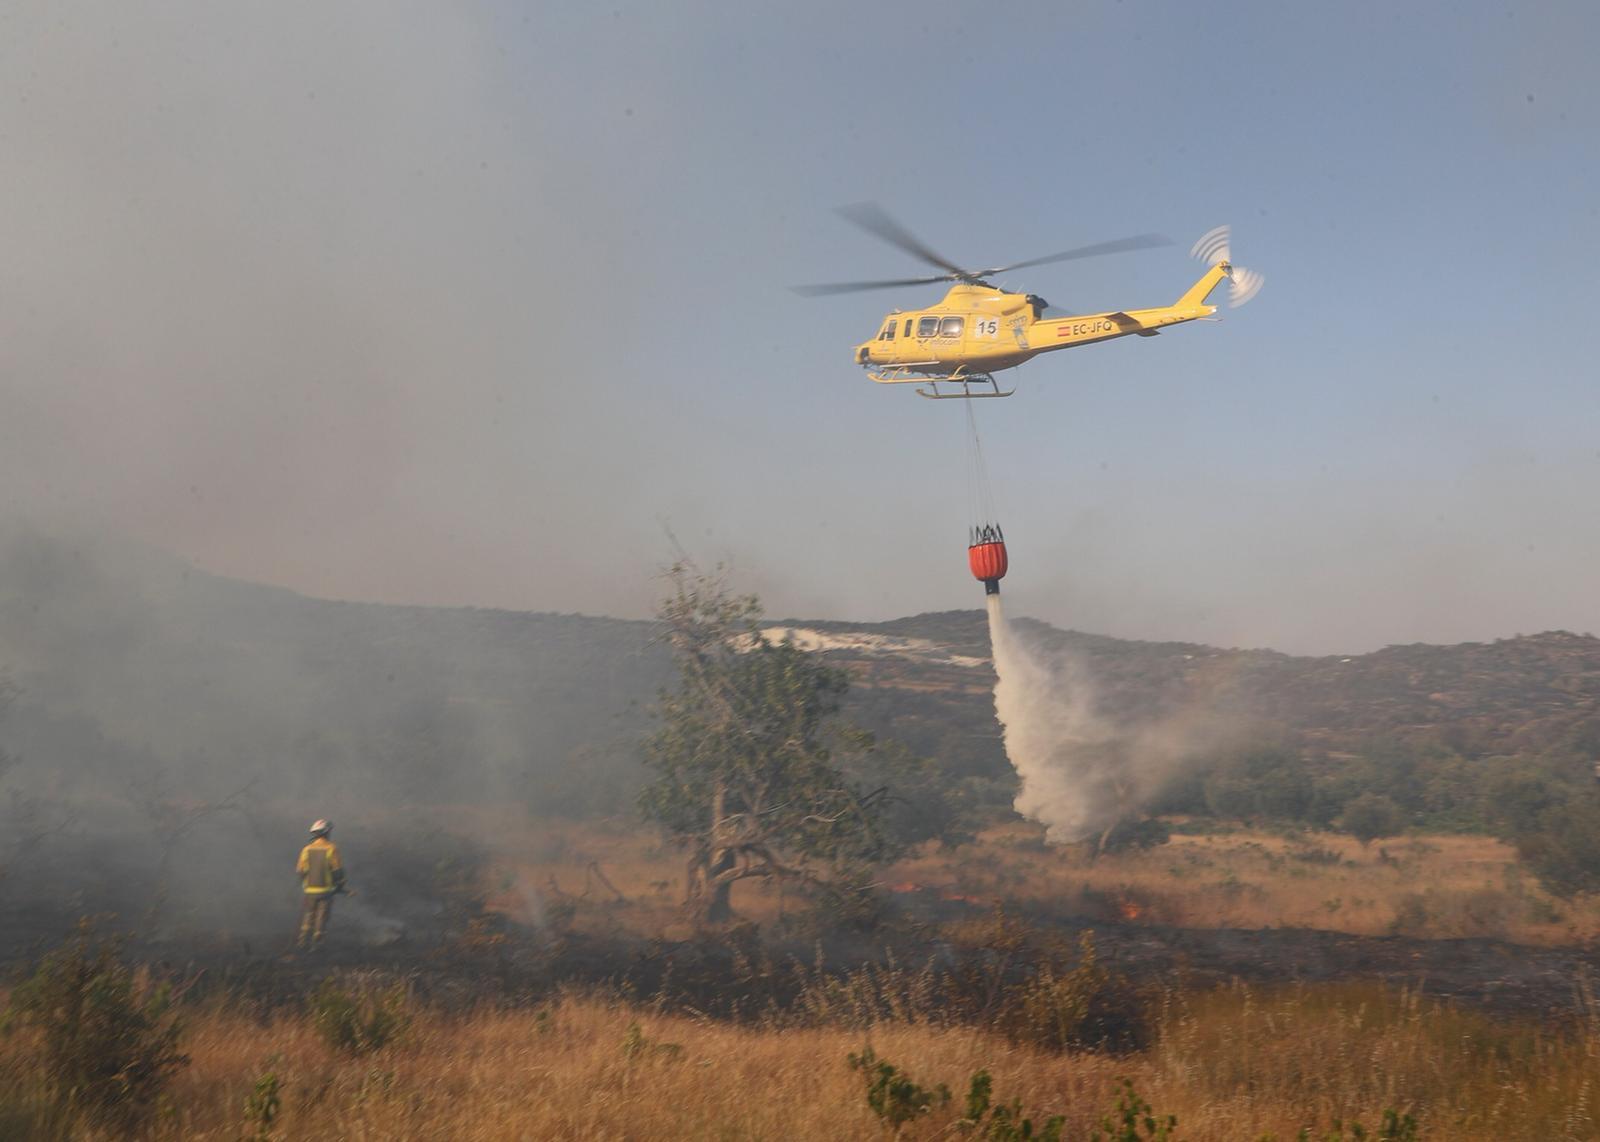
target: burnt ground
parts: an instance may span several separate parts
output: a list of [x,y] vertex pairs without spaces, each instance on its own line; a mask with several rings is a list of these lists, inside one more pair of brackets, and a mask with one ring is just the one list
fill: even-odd
[[1600,953],[1590,947],[1533,948],[1480,938],[1425,940],[1400,937],[1368,937],[1308,929],[1210,930],[1096,925],[1096,939],[1104,958],[1134,977],[1179,973],[1195,983],[1216,983],[1236,979],[1263,983],[1377,980],[1416,988],[1426,994],[1487,1007],[1498,1012],[1537,1015],[1576,1012],[1586,1008],[1588,987],[1600,972]]
[[[332,933],[327,947],[311,954],[293,954],[283,939],[129,939],[128,953],[197,994],[224,994],[268,1007],[299,1001],[329,972],[405,979],[419,997],[453,1008],[480,1002],[536,1002],[561,986],[606,988],[629,996],[679,1004],[707,1014],[740,1017],[789,1005],[806,973],[843,973],[868,964],[955,968],[987,954],[947,943],[941,930],[902,916],[889,938],[829,936],[821,940],[765,942],[747,931],[718,939],[678,941],[518,930],[373,946],[349,931]],[[1201,929],[1067,920],[1034,927],[1063,943],[1092,931],[1101,962],[1145,984],[1205,988],[1237,980],[1264,985],[1298,982],[1379,981],[1504,1014],[1554,1018],[1591,1010],[1590,985],[1600,973],[1600,950],[1592,947],[1526,947],[1483,938],[1435,939],[1360,936],[1309,929]],[[24,914],[0,908],[0,972],[10,977],[71,929],[74,919],[57,911]],[[988,915],[974,907],[964,918]],[[944,907],[942,919],[960,918]]]

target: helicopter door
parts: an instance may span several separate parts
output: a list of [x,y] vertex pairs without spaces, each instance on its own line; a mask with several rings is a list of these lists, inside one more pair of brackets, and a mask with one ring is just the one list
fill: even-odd
[[897,345],[897,335],[900,323],[898,317],[891,316],[880,331],[876,339],[878,352],[883,355],[882,359],[893,362],[899,358],[896,353]]
[[936,357],[941,360],[961,359],[964,355],[964,347],[966,320],[960,316],[944,316],[939,319],[939,335],[934,344]]

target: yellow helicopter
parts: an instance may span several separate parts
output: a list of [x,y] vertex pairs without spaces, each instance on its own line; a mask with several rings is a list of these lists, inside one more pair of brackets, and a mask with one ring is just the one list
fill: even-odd
[[[906,279],[838,283],[796,287],[796,293],[813,296],[946,282],[954,283],[940,303],[920,310],[891,312],[875,338],[856,347],[855,360],[875,383],[929,385],[917,394],[934,399],[973,399],[1011,396],[1016,388],[1002,390],[992,374],[1017,366],[1039,354],[1131,335],[1154,336],[1168,326],[1211,317],[1217,309],[1206,300],[1225,277],[1230,280],[1230,304],[1236,308],[1254,297],[1265,281],[1260,274],[1231,264],[1228,226],[1215,227],[1196,243],[1190,254],[1208,264],[1209,270],[1170,306],[1083,314],[1051,313],[1048,303],[1038,295],[1009,292],[985,280],[1020,268],[1172,244],[1169,238],[1153,234],[1136,235],[979,271],[965,270],[935,253],[874,203],[841,208],[839,213],[872,234],[944,272],[937,275]],[[940,385],[959,386],[959,391],[941,390]]]

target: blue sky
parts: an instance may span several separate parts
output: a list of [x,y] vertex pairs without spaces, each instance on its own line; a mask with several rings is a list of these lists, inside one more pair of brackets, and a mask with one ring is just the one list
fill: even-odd
[[919,265],[845,224],[831,208],[873,198],[954,261],[994,264],[1141,231],[1170,233],[1176,247],[1026,271],[1014,284],[1078,311],[1163,304],[1199,276],[1186,247],[1214,224],[1232,223],[1235,259],[1266,274],[1266,290],[1223,322],[1041,358],[1017,372],[1018,396],[977,409],[1012,554],[1011,608],[1063,625],[1121,635],[1324,652],[1600,626],[1597,413],[1600,97],[1589,56],[1600,32],[1593,6],[974,4],[276,5],[269,11],[18,3],[0,7],[0,120],[13,174],[0,192],[0,377],[13,410],[0,429],[5,510],[14,515],[117,527],[220,571],[341,597],[643,615],[672,536],[702,561],[728,560],[775,614],[868,619],[978,604],[965,570],[964,411],[865,382],[848,355],[890,308],[936,301],[938,288],[805,300],[791,283],[911,275]]

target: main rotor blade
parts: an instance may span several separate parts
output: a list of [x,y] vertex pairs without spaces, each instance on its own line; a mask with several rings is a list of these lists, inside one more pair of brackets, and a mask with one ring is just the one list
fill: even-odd
[[980,276],[970,274],[933,251],[890,216],[881,206],[873,202],[863,202],[837,208],[837,213],[880,239],[929,264],[961,278]]
[[792,291],[803,296],[819,296],[921,285],[949,281],[950,275],[879,281],[864,281],[793,286]]
[[1023,261],[982,271],[977,277],[988,277],[1019,269],[1080,258],[1172,245],[1172,240],[1166,236],[1152,233],[1104,242],[1038,258]]

